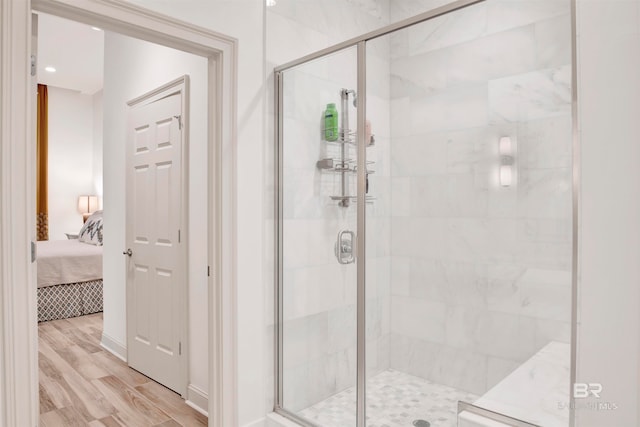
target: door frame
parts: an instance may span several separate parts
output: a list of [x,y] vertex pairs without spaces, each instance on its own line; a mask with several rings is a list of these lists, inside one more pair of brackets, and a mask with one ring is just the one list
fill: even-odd
[[[188,399],[189,373],[189,340],[188,307],[189,286],[188,255],[189,233],[190,226],[188,218],[189,210],[189,201],[188,196],[189,188],[188,169],[190,164],[188,155],[189,149],[189,124],[190,82],[189,75],[184,75],[180,77],[151,90],[127,102],[127,121],[134,108],[151,104],[158,101],[171,94],[180,93],[181,115],[179,119],[181,124],[180,141],[180,204],[180,221],[179,226],[182,236],[178,247],[179,255],[178,283],[182,283],[179,290],[180,296],[178,303],[180,311],[179,321],[180,341],[182,345],[181,357],[179,360],[181,381],[180,388],[176,390],[184,399]],[[129,314],[133,297],[129,274],[127,272],[126,285],[126,301],[127,361],[129,361],[130,343],[130,318]],[[127,192],[131,191],[131,171],[129,161],[130,140],[127,135],[127,168],[125,176],[125,184]],[[128,218],[126,222],[125,240],[127,249],[132,247],[131,242],[132,236],[131,231],[132,223]],[[130,212],[128,204],[130,199],[127,194],[125,203],[128,217]],[[127,125],[127,133],[131,132],[129,125]]]
[[202,56],[208,58],[208,104],[209,108],[208,139],[208,262],[212,272],[208,279],[209,337],[209,425],[219,427],[237,425],[236,308],[236,245],[235,218],[236,211],[237,69],[237,40],[233,38],[142,8],[121,0],[0,0],[0,329],[0,425],[37,425],[39,419],[35,266],[31,261],[31,246],[35,239],[35,143],[18,143],[33,141],[35,131],[31,125],[32,105],[30,67],[32,10],[51,14]]

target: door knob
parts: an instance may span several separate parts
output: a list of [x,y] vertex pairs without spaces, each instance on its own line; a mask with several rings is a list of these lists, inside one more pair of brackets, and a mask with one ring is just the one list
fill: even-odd
[[132,251],[130,248],[125,251],[123,251],[123,255],[128,255],[130,258],[132,255]]

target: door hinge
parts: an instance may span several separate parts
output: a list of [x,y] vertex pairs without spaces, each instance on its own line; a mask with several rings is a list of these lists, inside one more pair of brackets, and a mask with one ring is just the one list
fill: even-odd
[[178,230],[178,243],[182,242],[181,241],[181,230]]
[[179,342],[179,355],[181,355],[181,342]]
[[36,55],[31,55],[31,65],[30,72],[31,76],[36,76],[37,64],[37,59]]
[[210,266],[207,266],[207,275],[209,278],[211,274],[210,273]]
[[37,257],[37,246],[35,242],[31,241],[30,243],[31,249],[31,263],[33,263],[36,261]]

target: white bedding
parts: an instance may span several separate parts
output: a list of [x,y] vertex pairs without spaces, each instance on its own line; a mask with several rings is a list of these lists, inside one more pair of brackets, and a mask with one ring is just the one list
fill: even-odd
[[76,239],[72,240],[37,241],[37,284],[38,288],[60,284],[75,283],[93,280],[102,279],[102,247],[80,242]]

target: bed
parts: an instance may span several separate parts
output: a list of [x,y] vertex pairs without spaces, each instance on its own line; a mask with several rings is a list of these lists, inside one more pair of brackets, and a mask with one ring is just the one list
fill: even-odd
[[78,239],[66,240],[42,241],[38,242],[37,253],[37,276],[38,322],[74,317],[103,311],[102,286],[102,212],[98,211],[90,217],[80,231]]

